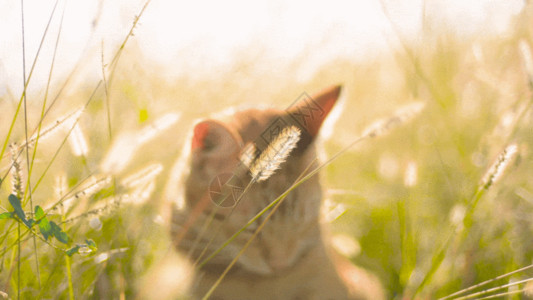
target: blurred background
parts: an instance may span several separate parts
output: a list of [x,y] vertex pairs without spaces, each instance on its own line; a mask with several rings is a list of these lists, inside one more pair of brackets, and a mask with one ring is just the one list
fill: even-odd
[[[174,79],[179,76],[203,77],[229,68],[241,60],[243,55],[254,59],[254,67],[268,73],[291,64],[290,70],[298,70],[296,80],[307,80],[325,64],[334,60],[367,61],[398,47],[400,35],[409,45],[422,42],[425,34],[445,31],[460,38],[487,36],[500,37],[510,34],[513,19],[524,7],[524,1],[401,1],[334,1],[326,4],[322,1],[257,1],[252,3],[245,1],[233,1],[222,3],[211,1],[186,2],[165,0],[157,0],[150,3],[135,31],[127,52],[134,52],[140,65],[149,65],[151,71],[156,67],[166,77]],[[39,90],[47,77],[60,25],[63,21],[60,39],[55,72],[58,79],[67,76],[77,62],[83,60],[83,77],[98,78],[102,58],[110,60],[130,29],[135,17],[144,5],[144,1],[74,1],[58,1],[39,60],[40,67],[35,70],[32,86]],[[2,23],[0,43],[2,89],[18,90],[22,87],[22,65],[21,2],[9,1],[0,4]],[[25,0],[24,4],[25,20],[25,51],[29,66],[36,54],[56,1]]]
[[[28,183],[28,164],[31,168],[32,204],[51,209],[61,198],[70,204],[50,215],[74,241],[69,245],[17,235],[15,219],[2,220],[0,289],[14,299],[20,291],[22,298],[161,298],[143,283],[157,281],[167,288],[186,281],[187,272],[177,258],[176,267],[158,272],[162,258],[169,255],[166,196],[180,191],[168,179],[193,122],[231,107],[259,106],[285,108],[304,92],[312,94],[332,84],[344,84],[344,105],[323,146],[326,157],[330,157],[358,138],[367,126],[416,100],[427,106],[420,115],[385,136],[357,145],[328,166],[322,176],[329,200],[326,210],[337,248],[356,263],[379,275],[391,299],[438,298],[531,264],[533,254],[531,214],[533,210],[531,92],[533,61],[531,54],[533,17],[531,4],[526,1],[279,1],[186,2],[165,0],[139,1],[46,1],[28,0],[0,2],[0,135],[2,142],[0,212],[12,211],[8,198],[11,190],[13,160],[6,146],[15,142],[20,145],[37,133],[39,123],[51,132],[18,159]],[[516,145],[517,153],[501,161],[502,176],[488,187],[483,179],[508,145]],[[90,255],[65,258],[64,250],[89,238],[95,241],[99,249]],[[494,282],[490,288],[529,279],[533,273],[524,271]],[[527,298],[527,282],[498,290],[518,298]],[[25,210],[31,211],[28,191],[22,202]],[[17,255],[17,240],[23,240],[21,256]],[[29,82],[23,98],[25,77]]]

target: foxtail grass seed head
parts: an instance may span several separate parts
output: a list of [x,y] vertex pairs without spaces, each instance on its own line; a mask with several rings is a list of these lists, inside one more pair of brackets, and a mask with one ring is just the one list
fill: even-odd
[[131,194],[131,200],[130,202],[134,204],[141,204],[147,201],[155,190],[157,185],[156,186],[156,182],[153,178],[152,180],[143,182],[143,185],[137,187]]
[[109,214],[114,211],[119,207],[121,202],[129,202],[129,195],[120,195],[116,196],[107,198],[100,201],[101,203],[96,207],[79,215],[70,218],[65,220],[64,223],[71,223],[78,220],[87,218],[92,217],[92,218],[89,222],[89,224],[93,229],[98,230],[97,228],[102,225],[98,225],[99,219],[98,217]]
[[[76,123],[84,111],[84,106],[72,112],[71,113],[60,118],[50,125],[41,130],[39,135],[36,133],[29,139],[28,144],[31,148],[34,145],[37,139],[41,140],[51,136],[55,133],[64,130],[70,130]],[[24,147],[27,145],[23,142],[22,147]]]
[[122,181],[122,185],[128,188],[136,188],[144,185],[148,182],[152,181],[160,174],[163,169],[162,165],[158,163],[153,163],[155,164],[151,164],[144,168],[128,176]]
[[156,120],[152,124],[145,126],[137,136],[137,140],[140,145],[150,140],[162,131],[168,128],[177,122],[180,118],[180,114],[176,113],[169,113],[164,115]]
[[81,199],[85,197],[89,197],[102,189],[106,186],[111,182],[111,176],[107,176],[99,179],[92,177],[89,184],[88,184],[79,191],[72,196],[62,201],[61,204],[56,206],[55,209],[56,209],[62,206],[68,206],[72,205],[72,201]]
[[488,189],[495,183],[500,179],[510,162],[515,156],[517,154],[518,148],[516,144],[511,144],[504,149],[499,155],[496,160],[487,171],[483,177],[481,184],[484,189]]
[[18,159],[18,150],[19,148],[14,143],[9,145],[12,165],[11,171],[12,183],[12,194],[16,195],[20,200],[23,196],[23,192],[22,188],[23,184],[22,175],[22,171],[19,160]]
[[526,72],[528,77],[529,83],[532,87],[533,85],[533,55],[531,49],[529,45],[526,40],[521,40],[519,43],[519,48]]
[[70,145],[73,153],[76,157],[85,156],[88,154],[89,150],[86,138],[79,124],[75,124],[73,129],[68,139]]
[[110,176],[106,176],[99,179],[97,179],[93,177],[90,183],[85,187],[74,195],[78,197],[77,198],[90,196],[94,194],[99,191],[106,186],[111,182],[111,178]]
[[367,137],[372,138],[383,135],[389,132],[396,127],[410,120],[421,112],[425,105],[423,102],[415,102],[402,107],[395,112],[391,117],[383,119],[378,120],[373,123],[366,128],[363,132],[363,137]]
[[274,174],[274,173],[288,157],[290,153],[295,147],[300,138],[300,131],[296,126],[291,126],[283,129],[278,135],[261,154],[257,160],[251,166],[250,170],[253,180],[259,182],[267,179]]
[[108,173],[115,174],[120,172],[126,167],[133,157],[139,145],[137,142],[133,133],[124,133],[116,138],[109,150],[105,156],[100,167],[103,173]]
[[160,174],[164,167],[160,164],[156,163],[148,166],[136,172],[128,177],[122,181],[122,185],[133,191],[131,192],[132,200],[136,204],[142,203],[149,199],[152,194],[155,190],[156,186],[156,177]]
[[257,155],[257,149],[253,143],[249,143],[249,144],[245,146],[240,157],[240,162],[241,160],[242,164],[248,168],[250,168]]
[[146,126],[139,131],[141,132],[130,132],[124,133],[117,138],[106,155],[100,167],[104,173],[113,174],[118,173],[124,169],[132,159],[137,150],[144,144],[154,138],[162,131],[168,128],[177,122],[180,118],[180,114],[174,113],[169,113],[156,120],[151,124]]

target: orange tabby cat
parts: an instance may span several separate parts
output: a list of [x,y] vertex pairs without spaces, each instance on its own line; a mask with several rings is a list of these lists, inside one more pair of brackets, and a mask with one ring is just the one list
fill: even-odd
[[[188,174],[185,174],[185,207],[174,208],[172,219],[172,236],[178,250],[194,261],[202,261],[245,225],[248,221],[284,192],[305,172],[317,167],[314,141],[325,118],[339,97],[341,86],[335,86],[313,97],[306,97],[285,111],[252,109],[238,112],[226,120],[205,120],[196,124],[191,144]],[[326,230],[320,219],[321,214],[322,192],[318,176],[314,175],[289,193],[282,203],[214,291],[210,299],[381,299],[385,297],[378,280],[364,270],[356,267],[332,250],[328,245]],[[292,125],[299,129],[299,140],[287,159],[273,175],[262,181],[253,179],[243,164],[243,157],[250,161],[259,160],[258,156],[283,129]],[[197,270],[191,294],[194,299],[203,297],[252,236],[257,227],[266,217],[266,213]],[[229,193],[222,193],[225,180],[232,189]],[[244,155],[249,149],[256,150]],[[250,187],[244,190],[251,181]]]

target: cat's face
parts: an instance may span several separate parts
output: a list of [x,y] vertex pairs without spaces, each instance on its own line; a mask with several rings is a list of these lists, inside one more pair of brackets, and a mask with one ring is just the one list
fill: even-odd
[[[299,104],[287,111],[275,110],[247,110],[236,113],[226,121],[206,120],[195,125],[191,147],[190,170],[185,181],[186,210],[174,212],[173,223],[186,223],[194,213],[194,224],[186,228],[188,238],[180,242],[179,249],[190,251],[197,256],[206,246],[208,255],[240,229],[253,217],[283,193],[307,171],[313,170],[317,165],[313,142],[323,121],[339,96],[340,87],[334,87],[312,98],[312,105],[319,105],[318,109],[313,111],[306,108],[310,103]],[[275,274],[297,263],[307,250],[320,242],[319,226],[318,226],[321,201],[321,190],[317,176],[313,176],[291,192],[259,233],[245,253],[238,259],[238,265],[247,271],[259,274]],[[294,125],[300,129],[300,140],[287,159],[274,174],[264,181],[250,183],[253,179],[242,161],[246,152],[252,144],[260,152],[268,146],[269,139],[285,125]],[[268,212],[243,232],[211,262],[215,265],[227,265],[245,244]],[[235,193],[223,194],[224,201],[217,205],[219,195],[217,188],[229,179],[227,185],[235,187]],[[201,227],[211,222],[205,234],[201,234]],[[200,234],[196,247],[192,241],[197,239]]]

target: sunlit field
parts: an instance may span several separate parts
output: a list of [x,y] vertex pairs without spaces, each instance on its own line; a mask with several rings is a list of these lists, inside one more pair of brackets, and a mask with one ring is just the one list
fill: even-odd
[[[476,298],[490,297],[516,299],[533,298],[533,147],[533,10],[529,2],[510,18],[508,26],[498,32],[466,33],[427,18],[419,35],[406,34],[385,3],[383,16],[392,30],[376,50],[324,59],[311,46],[292,51],[288,58],[269,55],[269,46],[255,41],[231,51],[231,61],[211,67],[209,60],[195,72],[194,48],[201,52],[202,43],[195,43],[173,56],[179,62],[155,63],[154,50],[139,42],[142,26],[155,18],[142,19],[156,1],[134,5],[125,27],[111,30],[116,42],[98,41],[76,60],[54,59],[61,51],[61,4],[50,18],[51,4],[43,14],[52,21],[48,32],[44,21],[40,35],[33,35],[30,44],[38,46],[44,33],[47,51],[39,54],[37,46],[15,65],[27,70],[16,79],[3,67],[14,64],[0,57],[6,80],[20,83],[0,88],[0,299],[188,299],[182,293],[190,278],[190,269],[172,246],[169,226],[170,204],[183,190],[175,176],[184,166],[175,167],[195,121],[233,107],[265,107],[286,108],[303,93],[312,94],[335,84],[343,84],[341,105],[320,141],[320,159],[328,162],[320,173],[325,192],[324,219],[330,223],[334,247],[356,264],[378,275],[390,299],[434,299],[446,296]],[[423,109],[404,118],[401,109],[418,102]],[[377,126],[379,134],[368,135],[369,126]],[[186,72],[169,72],[169,68],[188,67]],[[33,85],[32,73],[38,74],[39,85]],[[15,30],[19,44],[23,27]],[[82,61],[88,57],[97,57],[89,63]]]

